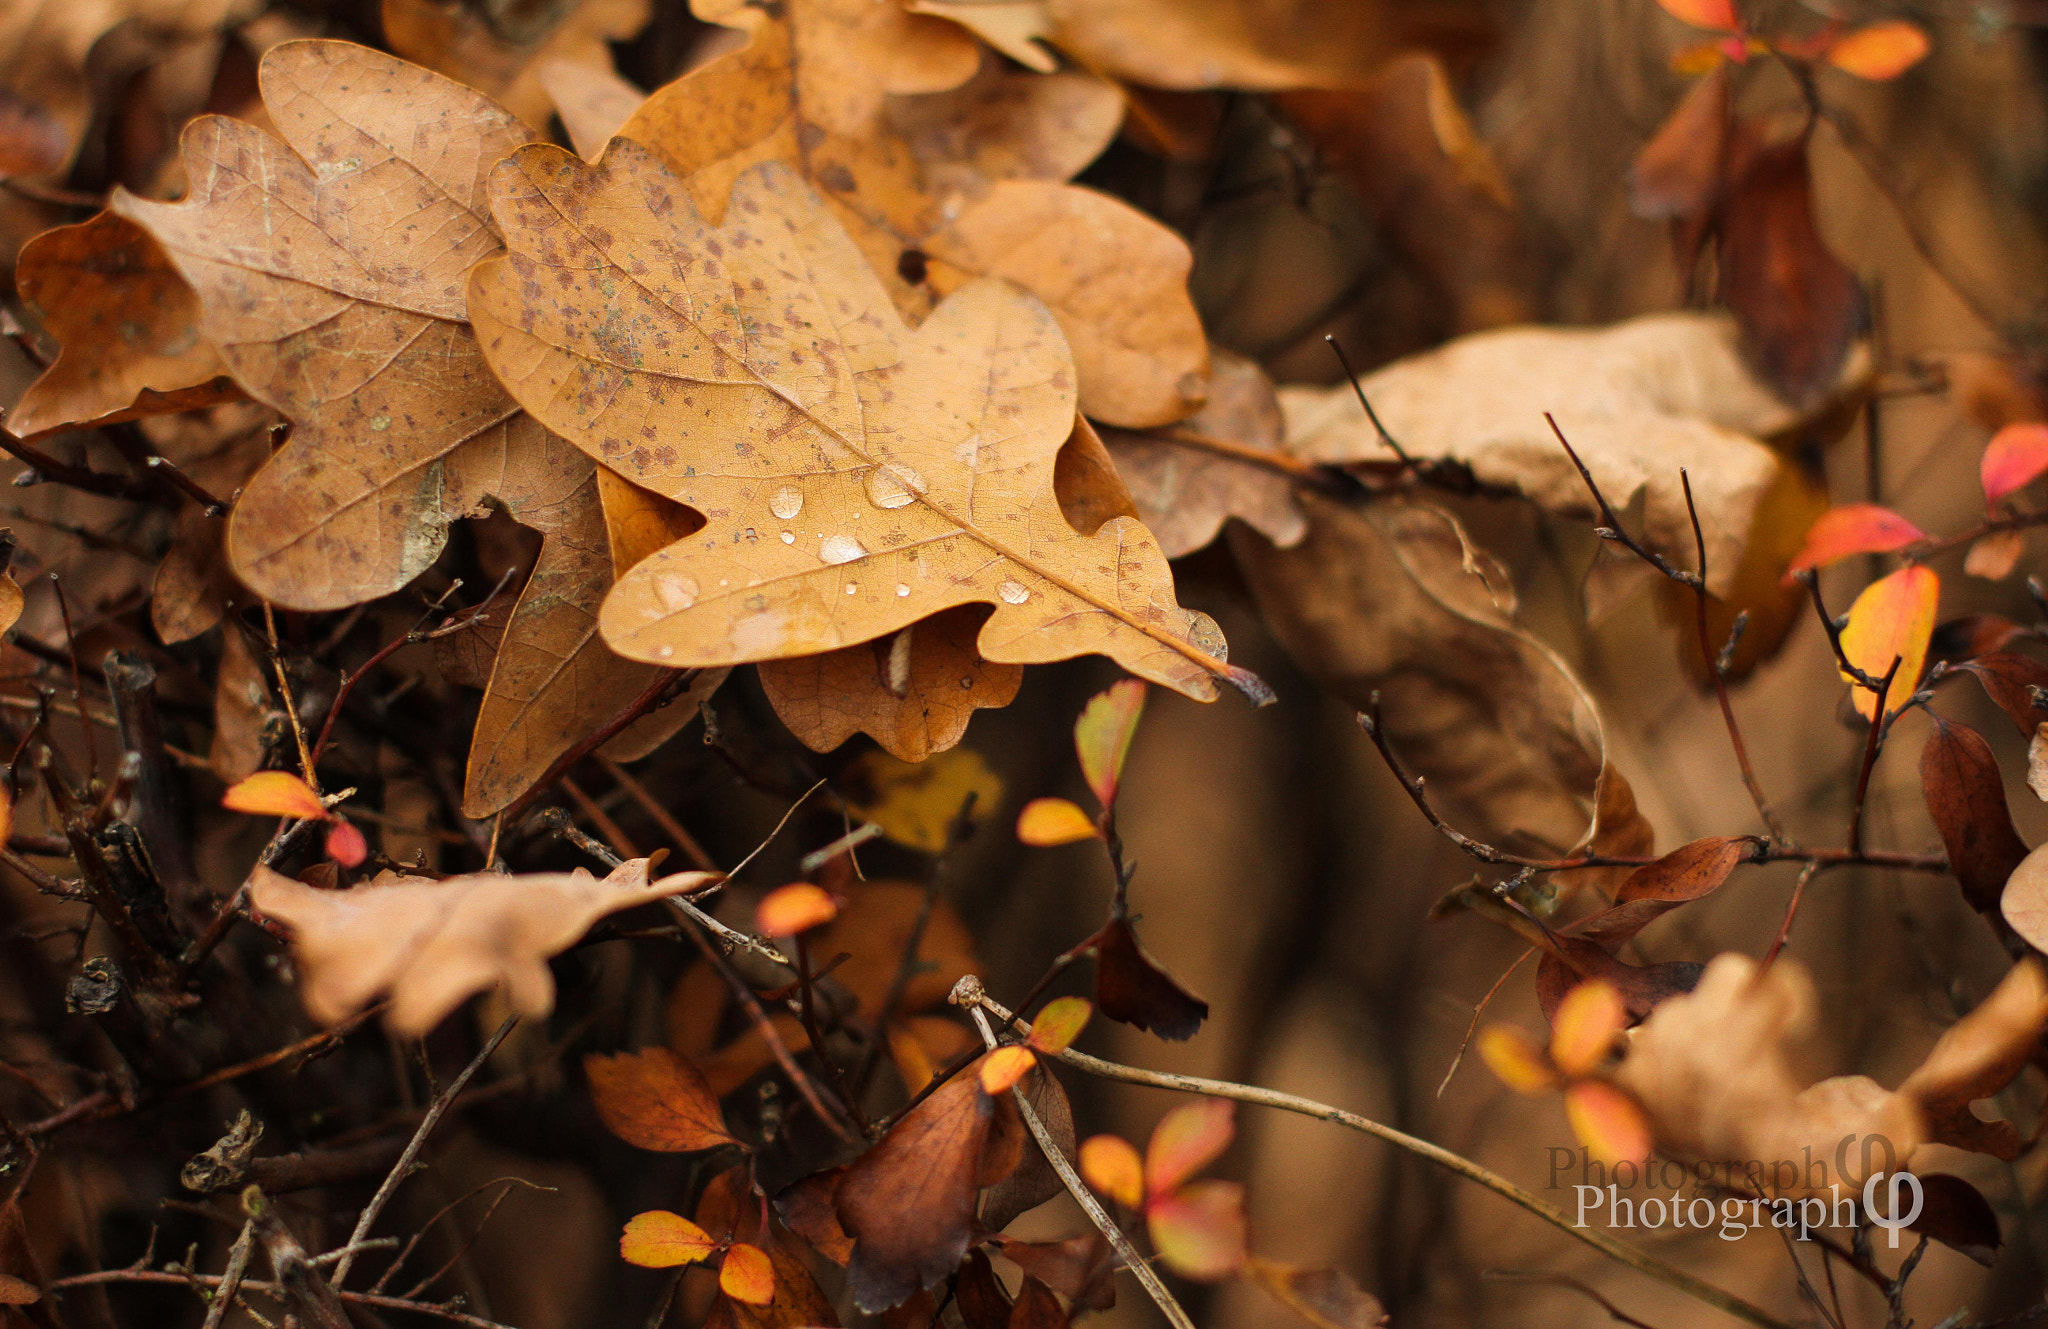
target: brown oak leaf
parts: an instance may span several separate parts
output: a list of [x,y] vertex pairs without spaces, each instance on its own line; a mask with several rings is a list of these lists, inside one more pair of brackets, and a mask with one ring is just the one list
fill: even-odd
[[1219,677],[1259,694],[1264,684],[1225,662],[1214,622],[1175,604],[1166,562],[1140,523],[1120,517],[1085,539],[1068,525],[1055,496],[1052,468],[1075,412],[1072,364],[1044,305],[1005,283],[980,281],[953,295],[914,332],[904,326],[873,272],[814,191],[777,162],[761,165],[738,182],[722,230],[705,223],[682,184],[641,146],[620,138],[595,168],[556,147],[526,147],[493,174],[493,209],[511,254],[477,268],[470,305],[486,355],[509,387],[543,422],[631,480],[706,515],[705,529],[635,564],[607,599],[599,621],[608,644],[627,657],[678,667],[712,667],[817,653],[869,641],[960,603],[995,606],[976,643],[985,660],[1027,664],[1101,652],[1133,672],[1206,701]]
[[474,6],[430,0],[382,0],[381,16],[384,33],[393,52],[419,65],[455,79],[490,96],[535,131],[544,134],[555,105],[542,68],[550,62],[610,71],[613,63],[609,43],[627,41],[648,24],[652,0],[579,0],[566,4],[492,6],[488,12]]

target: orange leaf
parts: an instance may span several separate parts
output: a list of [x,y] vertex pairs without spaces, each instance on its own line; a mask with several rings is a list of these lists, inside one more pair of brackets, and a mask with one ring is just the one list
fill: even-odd
[[1020,813],[1017,825],[1017,837],[1025,844],[1040,847],[1056,846],[1096,837],[1099,833],[1092,819],[1079,807],[1068,800],[1060,798],[1038,798],[1028,803]]
[[1228,1100],[1203,1099],[1171,1110],[1157,1125],[1148,1144],[1144,1172],[1147,1194],[1156,1197],[1176,1189],[1227,1149],[1234,1138],[1234,1104]]
[[1496,1023],[1483,1029],[1474,1041],[1481,1058],[1497,1077],[1517,1092],[1528,1094],[1541,1093],[1557,1084],[1558,1077],[1541,1050],[1521,1029]]
[[1804,544],[1788,566],[1787,579],[1804,569],[1824,567],[1852,555],[1893,551],[1927,538],[1924,533],[1904,518],[1885,508],[1865,502],[1834,507],[1822,515],[1809,529]]
[[1125,761],[1145,702],[1146,686],[1142,680],[1125,678],[1090,700],[1075,726],[1076,748],[1086,781],[1104,808],[1114,804]]
[[1188,1278],[1212,1281],[1230,1276],[1243,1266],[1247,1255],[1243,1189],[1238,1183],[1210,1180],[1194,1184],[1154,1199],[1147,1208],[1148,1227],[1155,1249],[1166,1263]]
[[1735,10],[1733,0],[1657,0],[1662,8],[1674,17],[1693,26],[1719,31],[1731,32],[1740,31],[1740,22]]
[[1029,1039],[1031,1047],[1049,1055],[1056,1055],[1071,1046],[1085,1027],[1093,1013],[1092,1003],[1082,997],[1068,996],[1049,1001],[1033,1022]]
[[720,1272],[720,1288],[729,1298],[757,1306],[766,1306],[774,1300],[776,1285],[774,1271],[769,1255],[758,1247],[743,1243],[736,1243],[727,1250]]
[[298,776],[284,771],[261,771],[232,786],[223,797],[222,805],[230,810],[253,814],[306,819],[324,819],[328,814],[326,807],[306,782]]
[[1980,474],[1988,507],[2022,488],[2048,470],[2048,424],[2030,423],[2013,423],[1999,430],[1987,445],[1980,464]]
[[756,924],[758,932],[771,937],[791,937],[833,920],[838,915],[838,905],[828,893],[814,884],[799,881],[774,890],[761,900],[756,910]]
[[1826,56],[1829,63],[1855,76],[1874,81],[1886,81],[1897,77],[1922,60],[1930,49],[1929,37],[1917,25],[1903,20],[1891,20],[1871,24],[1849,33],[1833,44]]
[[1079,1150],[1081,1173],[1092,1187],[1128,1209],[1135,1210],[1142,1205],[1144,1197],[1142,1166],[1137,1150],[1121,1137],[1105,1134],[1091,1137],[1082,1143]]
[[1028,1048],[1017,1046],[1007,1046],[995,1050],[984,1059],[980,1071],[980,1079],[984,1091],[992,1096],[1001,1094],[1012,1088],[1036,1063],[1035,1054]]
[[717,1101],[702,1074],[688,1061],[665,1047],[652,1047],[637,1053],[587,1056],[584,1063],[594,1105],[607,1128],[632,1145],[655,1152],[686,1152],[709,1149],[735,1141],[725,1128]]
[[1640,1164],[1651,1150],[1650,1130],[1640,1107],[1627,1093],[1604,1081],[1588,1080],[1575,1083],[1566,1090],[1567,1117],[1577,1138],[1586,1146],[1592,1157],[1611,1167],[1622,1161]]
[[[1912,695],[1921,673],[1934,624],[1939,596],[1939,580],[1932,571],[1917,565],[1904,568],[1867,587],[1852,605],[1840,641],[1847,660],[1873,677],[1882,678],[1897,657],[1900,664],[1886,699],[1886,713],[1896,712]],[[1868,720],[1876,713],[1876,698],[1859,685],[1852,694],[1858,711]]]
[[665,1268],[704,1261],[716,1248],[716,1244],[702,1228],[688,1219],[671,1212],[658,1210],[641,1213],[628,1220],[620,1244],[620,1254],[628,1263],[651,1268]]
[[332,822],[325,840],[325,851],[328,857],[342,866],[352,868],[360,865],[367,858],[368,848],[365,838],[360,830],[351,824],[338,818]]
[[1629,1019],[1624,1002],[1614,985],[1598,979],[1578,985],[1565,995],[1555,1012],[1550,1049],[1551,1059],[1564,1075],[1574,1077],[1586,1074],[1599,1064]]

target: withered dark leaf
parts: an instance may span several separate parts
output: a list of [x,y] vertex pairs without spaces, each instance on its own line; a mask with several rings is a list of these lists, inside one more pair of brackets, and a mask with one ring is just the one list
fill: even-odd
[[1920,764],[1923,798],[1948,854],[1951,869],[1971,907],[1980,911],[1995,910],[2008,878],[2029,852],[2013,825],[1997,760],[1984,736],[1968,726],[1947,722],[1937,715],[1935,729],[1923,747]]
[[[981,1212],[983,1225],[993,1231],[1001,1231],[1016,1218],[1063,1192],[1063,1182],[1034,1139],[1024,1142],[1022,1159],[1004,1179],[990,1188],[984,1197]],[[1033,1110],[1047,1127],[1069,1162],[1078,1167],[1076,1131],[1070,1102],[1061,1083],[1043,1064],[1027,1074],[1019,1086]]]
[[808,1242],[826,1259],[843,1266],[852,1256],[854,1242],[841,1225],[836,1209],[838,1189],[847,1169],[837,1166],[803,1178],[787,1187],[775,1196],[774,1203],[778,1215],[785,1226]]
[[980,1249],[969,1252],[955,1285],[954,1296],[967,1329],[1007,1329],[1013,1307],[1011,1299],[998,1280],[987,1256]]
[[1008,1324],[1010,1329],[1065,1329],[1069,1317],[1050,1288],[1037,1279],[1027,1274],[1012,1309]]
[[2015,652],[1995,651],[1958,666],[1976,676],[1989,698],[2009,716],[2022,735],[2030,737],[2048,716],[2048,677],[2048,663]]
[[1115,1305],[1114,1275],[1117,1268],[1110,1245],[1100,1233],[1092,1230],[1063,1240],[1048,1242],[1028,1242],[1000,1236],[995,1240],[1002,1255],[1027,1273],[1067,1297],[1075,1307],[1101,1311]]
[[1096,958],[1095,1002],[1102,1015],[1176,1041],[1191,1038],[1208,1015],[1208,1004],[1185,989],[1146,955],[1128,919],[1114,917],[1091,939]]
[[1945,1172],[1917,1173],[1920,1184],[1922,1205],[1920,1213],[1907,1227],[1942,1242],[1988,1269],[1993,1266],[2003,1239],[1995,1210],[1977,1188],[1962,1178]]

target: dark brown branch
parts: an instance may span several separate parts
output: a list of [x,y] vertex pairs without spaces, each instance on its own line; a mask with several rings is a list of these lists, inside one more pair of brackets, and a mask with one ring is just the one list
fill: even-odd
[[1888,694],[1902,665],[1902,657],[1895,656],[1874,698],[1873,712],[1857,779],[1852,812],[1846,839],[1850,852],[1860,852],[1863,816],[1870,781],[1886,729],[1885,719]]
[[501,824],[509,826],[516,824],[540,797],[581,760],[642,717],[670,701],[693,681],[698,670],[661,670],[642,692],[608,721],[557,757],[528,791],[507,807],[501,815]]

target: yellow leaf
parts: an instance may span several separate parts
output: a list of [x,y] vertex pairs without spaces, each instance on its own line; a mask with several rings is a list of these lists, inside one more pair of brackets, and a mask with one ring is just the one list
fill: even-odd
[[744,1243],[736,1243],[727,1250],[720,1271],[720,1288],[727,1296],[750,1305],[766,1306],[774,1300],[776,1287],[775,1274],[769,1255],[758,1247]]
[[1029,1040],[1032,1047],[1048,1055],[1055,1055],[1069,1048],[1086,1026],[1093,1012],[1093,1004],[1086,999],[1076,996],[1066,996],[1049,1001],[1033,1022]]
[[1533,1094],[1547,1090],[1557,1083],[1558,1076],[1535,1043],[1517,1027],[1495,1024],[1481,1030],[1475,1041],[1482,1060],[1508,1086],[1520,1093]]
[[1226,1278],[1240,1270],[1247,1256],[1243,1187],[1236,1183],[1211,1180],[1198,1182],[1154,1199],[1147,1207],[1147,1226],[1157,1253],[1171,1267],[1188,1278],[1207,1281]]
[[261,771],[232,786],[223,797],[222,805],[230,810],[252,814],[307,819],[324,819],[329,814],[318,796],[298,775],[283,771]]
[[1145,702],[1145,685],[1141,680],[1122,680],[1090,700],[1075,726],[1075,744],[1086,781],[1102,805],[1107,808],[1114,803],[1127,755]]
[[1032,799],[1020,812],[1016,832],[1019,840],[1028,845],[1046,848],[1098,837],[1099,832],[1092,818],[1072,801],[1059,798]]
[[1549,1056],[1562,1073],[1571,1078],[1587,1074],[1604,1060],[1616,1036],[1627,1026],[1627,1011],[1619,991],[1606,981],[1594,980],[1577,985],[1565,995],[1554,1014]]
[[992,1096],[1007,1092],[1036,1064],[1035,1054],[1028,1048],[1020,1046],[1004,1046],[990,1053],[981,1064],[980,1079],[984,1092]]
[[1121,1137],[1106,1134],[1091,1137],[1081,1144],[1079,1152],[1081,1172],[1091,1187],[1128,1209],[1137,1210],[1144,1202],[1144,1188],[1142,1165],[1138,1151]]
[[841,778],[849,805],[860,816],[879,825],[890,840],[927,853],[938,853],[947,847],[952,829],[973,796],[969,818],[977,821],[995,807],[1002,799],[1002,783],[973,749],[957,748],[917,764],[899,761],[882,752],[869,752],[851,766]]
[[688,1219],[671,1212],[656,1210],[635,1215],[626,1225],[620,1244],[620,1254],[628,1263],[651,1268],[664,1268],[701,1262],[716,1250],[717,1244],[702,1228]]
[[1915,24],[1902,20],[1890,20],[1871,24],[1848,34],[1834,44],[1827,53],[1827,63],[1858,77],[1875,81],[1886,81],[1897,77],[1924,59],[1931,47],[1927,34]]
[[[1885,698],[1886,713],[1895,713],[1913,695],[1923,667],[1936,616],[1940,587],[1936,573],[1914,564],[1901,569],[1865,588],[1852,605],[1840,640],[1847,660],[1875,679],[1883,679],[1897,658],[1899,667]],[[1843,674],[1844,680],[1852,683],[1854,705],[1867,721],[1876,714],[1876,696]]]

